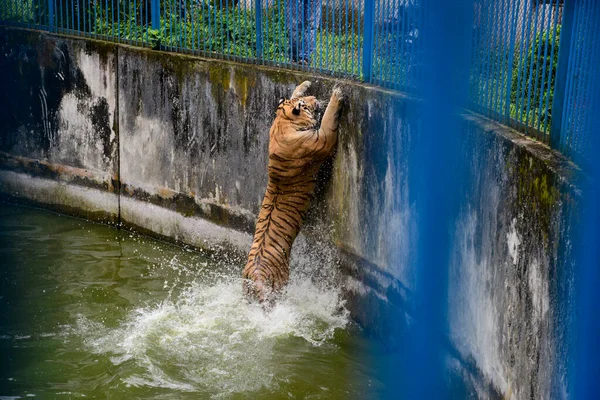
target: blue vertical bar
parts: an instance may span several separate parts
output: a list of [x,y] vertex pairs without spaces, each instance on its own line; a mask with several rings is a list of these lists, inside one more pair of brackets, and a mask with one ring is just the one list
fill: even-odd
[[148,35],[149,35],[147,27],[149,26],[149,22],[148,4],[148,0],[144,0],[144,5],[145,17],[145,21],[143,25],[146,27],[143,38],[143,42],[146,47],[149,43],[149,39]]
[[[126,10],[125,15],[126,32],[125,36],[128,41],[132,41],[132,26],[131,22],[132,4],[132,0],[128,1]],[[133,6],[135,6],[135,0],[133,0]]]
[[406,7],[403,3],[402,9],[400,31],[400,35],[398,39],[397,39],[399,47],[398,53],[399,53],[401,69],[401,83],[405,88],[411,84],[408,73],[409,69],[409,57],[407,57],[406,46],[405,40],[408,27],[407,20],[409,18]]
[[[200,23],[199,19],[200,15],[197,10],[192,14],[192,27],[193,31],[192,42],[192,48],[195,54],[200,51]],[[191,2],[190,7],[190,11],[194,10],[194,2]],[[201,3],[196,3],[197,7],[201,7]],[[239,14],[238,17],[239,19]]]
[[[337,8],[340,10],[338,17],[339,17],[338,26],[338,61],[339,63],[338,72],[343,72],[342,65],[342,52],[341,54],[342,47],[342,43],[343,43],[341,39],[342,37],[342,31],[343,33],[342,26],[343,24],[341,12],[341,6]],[[346,24],[346,26],[345,30],[347,26]]]
[[393,0],[392,2],[390,15],[391,19],[390,34],[391,40],[390,40],[388,53],[390,57],[391,64],[389,68],[389,73],[390,77],[389,79],[391,87],[397,89],[398,87],[397,76],[398,78],[397,67],[399,61],[397,52],[395,52],[395,45],[398,41],[399,34],[398,29],[398,19],[399,3],[397,0]]
[[172,0],[172,9],[173,16],[172,16],[175,25],[173,31],[175,35],[171,38],[172,42],[171,47],[172,45],[173,50],[178,51],[180,44],[181,20],[180,16],[179,3],[180,0]]
[[348,19],[349,13],[348,0],[345,0],[345,27],[344,32],[345,40],[345,44],[344,67],[344,74],[348,74],[348,70],[349,54],[350,43],[348,39],[349,37],[349,32],[350,28],[349,21],[349,17]]
[[351,74],[354,76],[358,75],[355,70],[355,58],[356,54],[355,49],[355,38],[356,40],[355,29],[356,21],[355,14],[355,10],[356,6],[354,0],[351,0],[351,33],[350,31],[351,42],[350,48],[351,54],[351,63],[350,61]]
[[[452,250],[452,234],[461,204],[460,188],[466,175],[461,173],[465,162],[462,149],[466,144],[464,125],[457,112],[466,104],[469,64],[471,47],[465,45],[470,40],[473,11],[473,1],[430,0],[424,3],[429,7],[419,14],[419,26],[427,26],[422,45],[424,65],[419,75],[417,91],[423,94],[423,107],[421,117],[408,112],[408,117],[421,126],[411,138],[415,138],[409,153],[409,177],[411,198],[415,199],[415,213],[418,217],[418,232],[415,236],[415,273],[413,294],[415,307],[412,313],[414,317],[402,338],[399,360],[394,385],[396,398],[411,399],[447,399],[453,397],[448,385],[446,352],[448,328],[448,276]],[[435,251],[431,250],[431,243],[435,243]],[[437,185],[430,185],[435,180]]]
[[[203,42],[202,46],[203,48],[203,52],[206,53],[207,51],[207,45],[209,40],[210,34],[211,21],[210,16],[211,16],[209,7],[203,1],[202,5],[203,9],[203,17],[207,26],[206,31],[203,32]],[[246,17],[247,13],[246,4],[244,1],[244,12],[245,23],[244,25],[247,30],[247,24]],[[210,46],[208,46],[208,51],[210,51]],[[204,13],[206,13],[206,17],[204,17]]]
[[550,147],[557,149],[561,140],[561,131],[565,98],[565,93],[572,36],[574,11],[575,7],[575,0],[565,0],[563,9],[557,70],[556,74],[552,110],[552,121],[550,141]]
[[[579,34],[576,38],[583,43],[578,50],[576,69],[571,73],[573,74],[577,71],[576,85],[573,91],[567,94],[572,98],[573,105],[571,117],[573,129],[573,134],[569,146],[569,154],[573,156],[578,156],[580,138],[584,129],[583,123],[581,119],[582,115],[585,111],[581,104],[589,104],[589,87],[586,83],[586,74],[589,63],[590,48],[588,48],[589,42],[593,24],[598,23],[589,17],[592,10],[592,1],[588,0],[579,2],[577,5],[582,8],[582,14],[583,19],[578,23],[579,27]],[[582,7],[585,2],[585,9]]]
[[255,0],[256,27],[256,56],[258,60],[262,60],[263,50],[262,22],[262,0]]
[[[558,38],[556,33],[558,20],[559,6],[559,0],[555,0],[555,5],[553,19],[552,40],[551,53],[550,57],[551,63],[553,63],[555,51],[557,50],[558,44]],[[544,115],[547,116],[548,112],[550,93],[555,88],[551,88],[551,82],[555,80],[555,77],[552,76],[552,68],[548,72],[547,86],[545,89],[546,97],[546,101],[544,107]],[[549,124],[548,118],[545,118],[544,124],[542,130],[548,136]],[[547,137],[546,143],[548,143],[551,138]]]
[[572,104],[573,97],[572,94],[576,76],[573,72],[576,67],[576,61],[578,53],[577,38],[580,31],[581,7],[577,7],[574,11],[572,27],[573,30],[570,43],[564,45],[570,45],[569,56],[566,68],[566,73],[564,95],[564,102],[562,108],[561,119],[562,119],[560,131],[556,148],[562,151],[567,150],[566,143],[570,140]]
[[400,1],[394,1],[393,5],[392,20],[393,18],[392,33],[393,40],[390,46],[390,50],[393,54],[393,61],[392,76],[393,88],[397,89],[401,89],[401,82],[400,77],[402,76],[401,71],[401,66],[402,58],[399,52],[400,39],[402,36],[400,18],[402,2]]
[[108,0],[104,0],[104,13],[106,26],[106,30],[103,35],[105,38],[109,36],[109,31],[108,27],[110,26],[109,23],[109,15]]
[[[223,15],[223,5],[222,0],[219,0],[219,14],[220,26],[222,30],[224,26]],[[219,52],[221,56],[222,58],[223,56],[225,44],[224,40],[223,35],[224,32],[220,32],[220,45]]]
[[519,54],[517,87],[516,91],[515,108],[515,116],[514,120],[519,128],[521,124],[520,117],[521,114],[520,109],[523,106],[521,100],[521,94],[523,89],[522,84],[527,71],[525,66],[526,62],[526,55],[529,47],[530,25],[530,18],[529,20],[530,13],[528,10],[529,0],[524,0],[523,11],[525,15],[523,17],[525,22],[522,25],[521,38],[527,37],[525,40],[522,39],[519,46]]
[[[389,17],[389,0],[382,0],[379,10],[379,18],[375,17],[376,27],[379,26],[379,34],[374,37],[380,42],[380,62],[379,77],[381,86],[389,87],[389,74],[390,58],[388,40],[390,34],[388,25],[385,20]],[[376,49],[378,49],[376,44]]]
[[[92,12],[88,6],[87,13],[87,28],[86,32],[89,34],[93,33],[92,32],[93,21],[95,21],[96,20],[92,18]],[[96,9],[96,5],[94,0],[93,5],[93,12],[95,16]]]
[[[324,49],[325,57],[325,69],[331,71],[331,65],[329,57],[329,50],[330,44],[333,39],[333,35],[332,35],[330,30],[327,30],[326,37],[326,41]],[[331,19],[331,12],[332,6],[329,2],[329,0],[326,0],[325,3],[326,4],[325,11],[326,9],[325,16],[325,20],[330,23]],[[297,5],[296,7],[296,16],[297,14]]]
[[517,4],[513,4],[513,12],[511,20],[511,28],[510,39],[509,56],[507,70],[507,78],[505,96],[505,102],[504,121],[500,121],[506,124],[510,119],[510,111],[511,99],[512,81],[513,69],[515,49],[516,39],[516,35],[518,23],[519,6],[520,2],[515,3]]
[[[285,21],[285,15],[284,14],[282,10],[282,6],[283,0],[277,0],[277,8],[278,18],[281,20]],[[278,22],[277,36],[280,38],[285,38],[285,22],[283,24],[284,26],[282,30],[282,24]],[[277,61],[285,61],[285,50],[282,50],[283,54],[280,55],[281,59]]]
[[[531,52],[528,69],[529,69],[529,75],[527,81],[527,86],[526,93],[527,97],[525,119],[525,128],[527,135],[532,136],[530,129],[529,129],[531,125],[529,119],[530,113],[532,112],[531,108],[531,99],[533,96],[532,91],[533,90],[535,94],[535,87],[532,87],[532,82],[535,78],[533,71],[535,66],[535,62],[539,56],[539,46],[535,47],[536,45],[537,36],[540,32],[538,29],[539,17],[537,14],[533,16],[535,19],[533,33],[530,46],[528,48],[528,55],[531,48]],[[539,9],[538,9],[535,10],[536,14]]]
[[[539,99],[539,103],[537,107],[538,113],[538,119],[537,123],[536,130],[541,133],[543,138],[544,142],[548,142],[545,133],[546,132],[541,131],[541,120],[546,116],[542,112],[543,107],[544,91],[545,82],[546,76],[546,62],[548,54],[548,46],[550,38],[552,31],[550,30],[552,19],[552,13],[551,13],[547,20],[547,24],[544,30],[545,34],[545,40],[539,44],[544,46],[543,57],[544,62],[541,76],[542,80],[541,86],[536,86],[538,91]],[[544,10],[546,14],[547,10]]]
[[[68,6],[70,5],[66,3],[65,7],[66,21],[66,25],[65,27],[67,30],[70,29],[70,23],[72,18],[72,14],[70,18],[69,9],[73,7]],[[71,5],[72,6],[72,2]]]
[[[263,12],[261,8],[261,14],[263,14],[265,21],[264,27],[263,38],[267,38],[266,39],[268,43],[269,37],[269,26],[270,28],[269,21],[269,16],[268,12]],[[267,54],[263,54],[263,62],[268,59],[268,55]],[[267,2],[267,6],[268,8],[268,4]]]
[[571,38],[569,45],[570,46],[568,62],[567,61],[564,94],[564,101],[562,109],[561,120],[562,118],[559,141],[556,147],[561,151],[568,154],[570,140],[571,142],[573,123],[572,125],[573,104],[575,99],[573,95],[577,85],[578,75],[575,71],[577,70],[580,51],[578,40],[581,34],[582,21],[585,17],[582,14],[582,7],[580,3],[575,3],[574,6],[575,7],[573,16]]
[[[319,62],[318,60],[319,69],[323,70],[323,62],[324,56],[325,42],[327,39],[327,35],[323,34],[325,33],[325,29],[323,24],[321,24],[319,32],[320,39],[319,44],[319,49],[318,54]],[[324,14],[322,8],[322,14],[326,19],[327,13],[326,8]],[[322,7],[324,3],[326,7],[327,5],[327,1],[325,0],[321,3]]]
[[[231,49],[230,39],[230,35],[227,35],[226,43],[226,47],[224,53],[227,59],[231,59],[231,53],[230,49]],[[229,0],[225,0],[225,15],[226,19],[229,19]]]
[[[495,81],[495,75],[496,59],[495,61],[496,52],[487,50],[486,75],[488,79],[487,82],[485,96],[485,105],[487,112],[487,116],[493,117],[492,102],[493,89],[495,84],[490,83]],[[491,27],[489,34],[490,34],[490,48],[494,48],[496,44],[496,34],[498,27],[501,24],[496,19],[499,14],[497,13],[496,8],[498,4],[496,0],[490,3],[489,16],[489,22],[487,25]]]
[[48,24],[50,31],[54,30],[55,24],[54,4],[54,0],[48,0]]
[[509,64],[512,62],[513,56],[512,52],[514,51],[513,36],[514,34],[513,29],[516,25],[514,16],[515,8],[512,0],[508,0],[505,5],[506,11],[506,30],[504,30],[502,39],[503,45],[502,67],[500,84],[498,86],[497,100],[499,104],[496,117],[500,122],[504,121],[504,117],[509,107],[509,98],[506,94],[510,95],[510,91],[506,92],[506,88],[509,84],[511,77],[512,66]]
[[178,28],[178,32],[177,51],[181,51],[183,47],[183,39],[185,31],[185,23],[183,9],[181,0],[177,0],[177,6]]
[[363,63],[362,67],[363,71],[363,77],[364,81],[370,83],[372,80],[373,54],[374,50],[373,44],[374,24],[374,0],[365,0],[364,19],[363,57]]
[[[188,25],[187,23],[189,15],[187,8],[187,2],[188,1],[184,0],[182,5],[184,21],[184,38],[183,45],[186,50],[190,48],[190,46],[188,46]],[[191,31],[190,34],[192,33]]]
[[500,0],[495,2],[494,22],[495,28],[492,32],[493,44],[502,43],[498,46],[495,46],[496,50],[494,53],[491,71],[494,83],[490,89],[489,98],[489,106],[491,113],[495,118],[498,112],[498,108],[497,97],[500,86],[502,74],[502,66],[501,62],[503,55],[503,41],[504,28],[506,25],[504,18],[506,18],[507,14],[504,9],[505,5],[504,0]]
[[121,40],[121,12],[120,1],[118,1],[117,4],[117,34],[118,42],[122,41]]
[[161,29],[160,28],[160,0],[151,0],[152,28],[152,29],[157,30]]
[[381,24],[383,13],[383,8],[385,5],[385,0],[379,0],[375,2],[373,17],[374,24],[373,45],[373,77],[372,84],[383,85],[383,73],[382,73],[384,66],[383,64],[385,55],[381,45],[384,33],[383,28],[383,24]]
[[[537,134],[531,132],[530,127],[534,125],[529,120],[529,114],[536,112],[531,109],[531,99],[535,94],[535,86],[532,88],[533,81],[537,76],[537,71],[534,77],[533,71],[536,65],[536,63],[539,57],[539,45],[537,41],[538,34],[541,34],[541,29],[538,29],[540,17],[537,14],[533,16],[535,19],[531,43],[527,51],[529,55],[529,48],[531,49],[531,55],[529,59],[529,76],[527,80],[527,104],[525,110],[525,131],[528,136],[533,136],[537,139]],[[534,11],[537,13],[539,8]]]
[[493,2],[489,0],[485,2],[485,17],[483,26],[485,27],[485,41],[488,46],[484,47],[484,52],[482,52],[482,67],[481,67],[483,78],[483,85],[480,87],[479,102],[484,113],[489,116],[488,98],[487,94],[489,91],[491,76],[490,68],[491,64],[491,51],[489,51],[493,44],[493,40],[492,36],[494,24],[492,23],[493,19]]
[[[597,398],[600,391],[600,365],[598,361],[600,357],[600,311],[600,249],[598,245],[600,241],[600,158],[594,154],[600,147],[600,135],[598,129],[600,125],[600,83],[598,79],[591,79],[591,86],[587,88],[593,108],[588,109],[589,115],[584,126],[585,134],[590,135],[589,147],[591,154],[586,172],[589,178],[585,182],[581,223],[577,226],[582,239],[577,241],[578,259],[577,267],[576,314],[575,324],[571,332],[571,340],[575,348],[574,362],[569,371],[573,386],[572,398],[577,400]],[[600,51],[597,22],[600,17],[600,7],[597,1],[589,16],[595,20],[595,26],[583,34],[587,37],[586,50],[597,55]],[[597,77],[600,72],[600,63],[591,61],[590,73]]]

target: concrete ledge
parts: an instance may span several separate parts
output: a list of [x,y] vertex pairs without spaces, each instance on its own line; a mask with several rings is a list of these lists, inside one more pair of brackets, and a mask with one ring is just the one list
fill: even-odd
[[187,217],[177,212],[146,202],[127,197],[121,197],[120,207],[121,213],[121,222],[124,227],[145,233],[149,232],[153,235],[180,243],[189,245],[211,252],[219,251],[225,253],[229,250],[236,259],[242,259],[246,256],[252,241],[252,235],[220,226],[203,219],[195,217]]
[[501,124],[482,115],[469,111],[461,115],[466,121],[474,124],[483,132],[503,138],[513,145],[518,147],[524,150],[532,156],[541,161],[560,178],[562,182],[572,188],[574,192],[580,195],[581,182],[587,178],[581,169],[574,163],[558,151],[552,149],[547,145],[531,138],[507,126]]
[[134,199],[170,210],[185,216],[194,216],[198,218],[207,220],[219,226],[236,230],[250,234],[254,234],[255,220],[255,215],[249,211],[239,207],[234,207],[224,204],[220,204],[213,199],[200,199],[196,197],[194,193],[181,193],[165,187],[145,187],[145,185],[135,185],[130,183],[121,185],[121,195],[122,199]]
[[40,160],[27,157],[15,156],[4,152],[0,152],[0,168],[29,175],[76,185],[112,193],[117,193],[118,189],[118,176],[102,171],[79,168],[67,165],[50,163],[48,160]]
[[30,176],[23,173],[0,170],[0,195],[6,200],[16,201],[44,207],[59,212],[103,223],[114,224],[118,223],[119,209],[119,196],[115,194],[96,189],[88,188],[54,180]]

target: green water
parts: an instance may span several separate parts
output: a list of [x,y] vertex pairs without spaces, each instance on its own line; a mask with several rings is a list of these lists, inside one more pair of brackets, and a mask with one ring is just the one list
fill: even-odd
[[331,399],[374,398],[381,389],[371,367],[377,345],[367,340],[350,321],[339,291],[333,284],[321,285],[293,278],[288,293],[272,312],[266,314],[254,304],[247,304],[241,296],[240,266],[208,258],[198,253],[113,228],[39,210],[0,203],[0,398],[109,398],[113,399],[294,398]]

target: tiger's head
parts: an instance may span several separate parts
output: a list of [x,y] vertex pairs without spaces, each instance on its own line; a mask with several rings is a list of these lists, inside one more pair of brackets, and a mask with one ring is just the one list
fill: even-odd
[[297,97],[290,99],[281,99],[276,112],[277,118],[288,120],[300,128],[311,128],[316,126],[319,118],[320,102],[313,96],[305,96],[303,97]]

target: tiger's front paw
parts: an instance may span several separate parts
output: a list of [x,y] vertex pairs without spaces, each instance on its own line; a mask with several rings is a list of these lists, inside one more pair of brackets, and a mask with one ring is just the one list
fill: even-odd
[[302,82],[299,86],[300,87],[305,91],[306,90],[312,85],[311,81],[305,80],[307,81]]
[[294,98],[303,97],[312,84],[309,80],[303,82],[295,88],[294,93],[293,91],[292,98]]
[[338,87],[337,87],[333,89],[331,99],[333,101],[342,102],[344,98],[343,99],[343,94],[340,88]]

